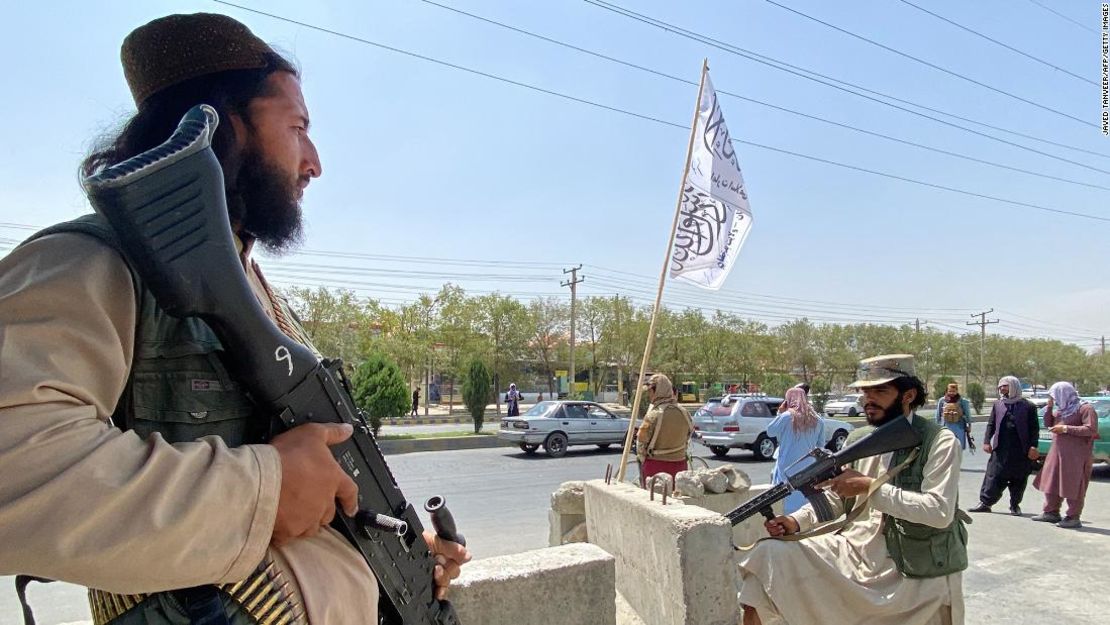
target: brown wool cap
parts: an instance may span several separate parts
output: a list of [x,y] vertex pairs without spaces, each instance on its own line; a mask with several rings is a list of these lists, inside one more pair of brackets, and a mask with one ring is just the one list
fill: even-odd
[[171,15],[156,19],[132,31],[123,42],[121,56],[125,77],[137,106],[158,91],[194,78],[223,71],[265,67],[267,55],[273,53],[272,48],[252,33],[245,25],[226,15],[205,13]]

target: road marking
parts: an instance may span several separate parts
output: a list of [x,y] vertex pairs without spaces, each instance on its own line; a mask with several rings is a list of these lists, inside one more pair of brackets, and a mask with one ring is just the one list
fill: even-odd
[[971,562],[975,567],[990,572],[1000,572],[996,570],[1001,565],[1017,560],[1024,560],[1039,553],[1042,549],[1038,547],[1032,547],[1014,552],[1001,554],[996,556],[975,560]]

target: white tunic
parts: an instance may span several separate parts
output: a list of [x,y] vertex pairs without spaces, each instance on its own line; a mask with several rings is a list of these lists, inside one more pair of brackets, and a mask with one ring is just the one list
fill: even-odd
[[[943,429],[937,436],[925,464],[921,492],[907,491],[886,483],[877,490],[857,519],[838,532],[795,542],[765,540],[743,556],[739,565],[743,586],[739,596],[741,604],[755,607],[764,625],[920,625],[963,624],[964,614],[961,572],[938,578],[903,578],[888,552],[883,531],[883,514],[938,528],[948,527],[956,514],[961,454],[960,444],[949,430]],[[890,465],[892,453],[858,461],[854,468],[871,477],[877,477]],[[812,507],[808,504],[793,514],[803,532],[818,522]],[[832,493],[827,495],[837,514],[843,512],[844,502]]]

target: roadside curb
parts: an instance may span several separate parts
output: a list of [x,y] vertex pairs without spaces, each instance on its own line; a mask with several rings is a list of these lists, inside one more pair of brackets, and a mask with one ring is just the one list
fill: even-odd
[[459,437],[419,438],[413,439],[377,440],[378,445],[383,455],[391,455],[427,451],[440,451],[474,449],[501,447],[513,447],[513,443],[500,440],[495,436],[461,436]]

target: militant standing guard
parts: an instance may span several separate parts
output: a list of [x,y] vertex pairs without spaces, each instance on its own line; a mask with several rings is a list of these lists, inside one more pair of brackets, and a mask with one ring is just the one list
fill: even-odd
[[[264,313],[249,287],[232,238],[221,168],[210,146],[219,117],[208,105],[198,105],[186,113],[174,134],[165,143],[89,178],[83,182],[93,207],[107,218],[121,239],[124,250],[162,308],[174,317],[199,316],[210,326],[237,362],[227,363],[255,401],[270,408],[277,417],[271,425],[271,435],[305,423],[349,423],[355,428],[351,438],[331,448],[338,462],[359,486],[359,513],[353,518],[338,512],[333,524],[365,558],[380,584],[379,622],[384,625],[457,625],[458,619],[450,603],[434,599],[433,570],[435,562],[422,535],[423,525],[399,489],[364,418],[352,400],[339,360],[318,360],[310,350],[283,334]],[[432,497],[425,506],[438,536],[465,545],[441,497]]]

